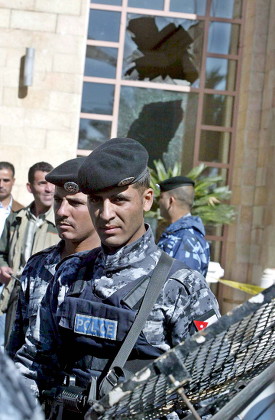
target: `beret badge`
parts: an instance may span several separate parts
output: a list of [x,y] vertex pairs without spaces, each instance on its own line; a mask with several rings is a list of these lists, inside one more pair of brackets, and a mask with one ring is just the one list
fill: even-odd
[[126,178],[122,180],[118,183],[118,186],[123,186],[128,185],[132,183],[134,181],[135,177],[130,177]]
[[67,192],[72,193],[78,193],[79,191],[79,187],[77,183],[68,181],[64,183],[64,188]]

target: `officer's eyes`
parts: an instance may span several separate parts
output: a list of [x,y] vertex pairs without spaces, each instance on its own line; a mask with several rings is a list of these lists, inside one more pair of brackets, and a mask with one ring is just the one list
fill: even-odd
[[90,203],[99,203],[100,201],[100,197],[93,196],[89,196],[88,199]]
[[125,197],[123,196],[116,196],[118,197],[114,197],[112,201],[115,202],[124,202],[125,201]]

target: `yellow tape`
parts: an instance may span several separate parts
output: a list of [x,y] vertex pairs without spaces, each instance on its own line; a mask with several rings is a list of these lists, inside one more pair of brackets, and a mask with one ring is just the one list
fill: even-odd
[[219,279],[218,281],[221,283],[239,290],[241,290],[249,294],[254,295],[255,295],[263,291],[264,289],[264,288],[259,286],[248,284],[237,282],[229,280]]

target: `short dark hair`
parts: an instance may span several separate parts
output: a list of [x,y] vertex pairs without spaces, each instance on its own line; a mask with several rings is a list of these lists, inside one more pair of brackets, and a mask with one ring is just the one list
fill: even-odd
[[15,174],[15,170],[14,165],[9,162],[5,161],[1,161],[0,164],[0,170],[3,169],[9,169],[12,173],[13,178]]
[[41,162],[36,163],[29,168],[28,175],[28,182],[32,184],[34,181],[34,176],[36,171],[49,172],[52,170],[53,170],[53,166],[50,164],[46,162],[43,161]]
[[134,188],[143,188],[145,189],[150,188],[150,173],[148,167],[144,174],[138,181],[133,184],[132,184]]
[[182,206],[186,206],[191,210],[192,207],[194,202],[195,191],[193,186],[191,185],[185,185],[166,192],[171,196],[172,196],[182,203]]

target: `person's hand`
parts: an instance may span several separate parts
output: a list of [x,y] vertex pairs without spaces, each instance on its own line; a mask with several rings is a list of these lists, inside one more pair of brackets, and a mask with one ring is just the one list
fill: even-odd
[[0,268],[0,283],[4,284],[8,284],[11,278],[11,275],[13,272],[12,268],[11,268],[7,266],[3,266],[1,267]]

